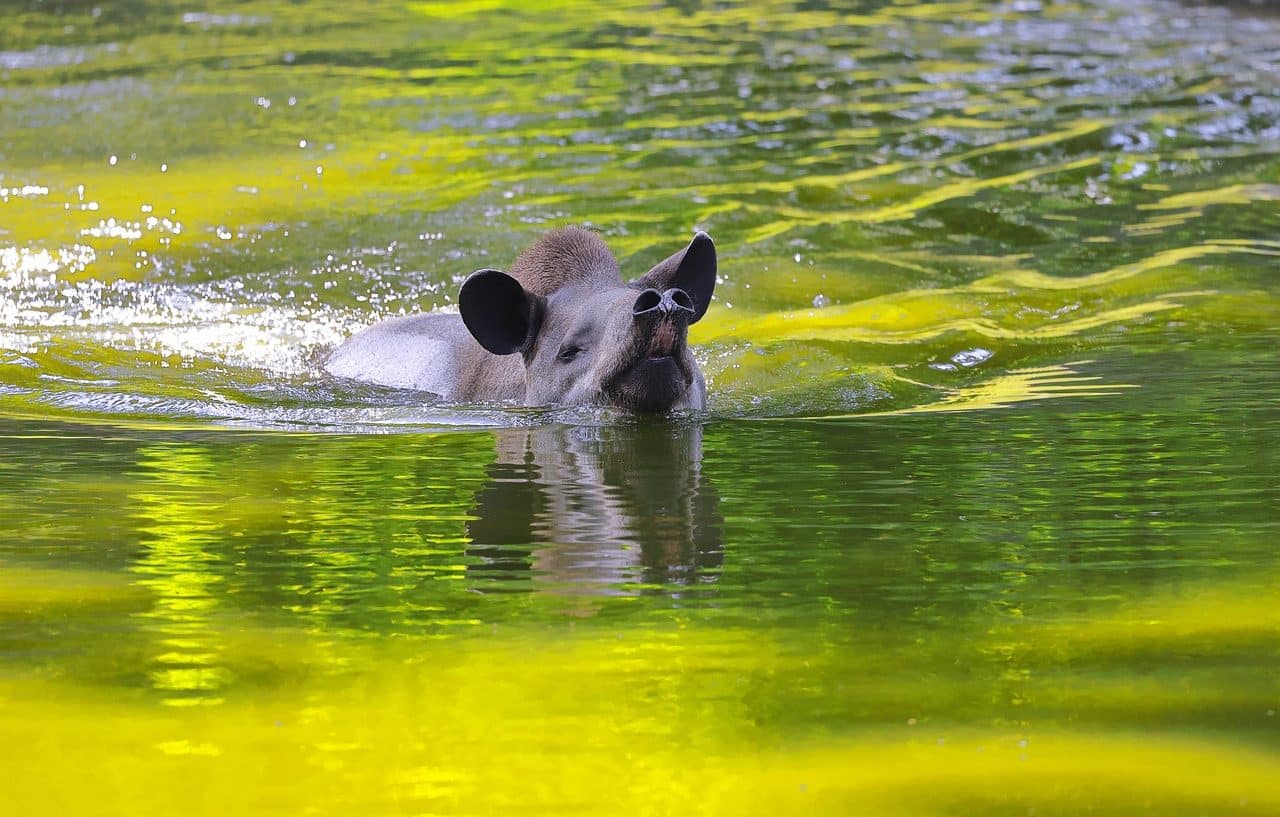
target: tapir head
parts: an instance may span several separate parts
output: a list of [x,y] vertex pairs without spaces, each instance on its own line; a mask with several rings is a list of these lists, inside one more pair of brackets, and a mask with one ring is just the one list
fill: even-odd
[[709,305],[716,279],[716,255],[713,242],[705,233],[634,281],[624,282],[611,254],[595,234],[577,227],[551,233],[520,257],[509,274],[494,270],[477,271],[464,282],[459,297],[461,316],[471,335],[488,351],[497,355],[521,354],[525,367],[527,405],[609,405],[640,412],[661,412],[676,408],[703,408],[705,399],[702,377],[687,344],[687,327],[701,318]]

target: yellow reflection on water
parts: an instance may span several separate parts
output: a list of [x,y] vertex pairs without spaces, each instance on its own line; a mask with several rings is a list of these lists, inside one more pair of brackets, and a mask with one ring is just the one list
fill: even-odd
[[739,338],[762,344],[790,340],[835,340],[882,344],[918,343],[956,332],[971,332],[985,337],[1012,340],[1052,339],[1076,336],[1104,326],[1136,322],[1183,306],[1182,301],[1195,299],[1197,309],[1221,295],[1214,290],[1174,288],[1181,284],[1195,284],[1200,276],[1195,263],[1209,257],[1240,254],[1273,256],[1280,252],[1274,241],[1212,241],[1157,251],[1144,258],[1092,274],[1071,277],[1055,276],[1024,268],[1005,269],[956,288],[906,290],[842,305],[754,314],[736,310],[711,310],[690,332],[695,343]]
[[950,200],[969,197],[985,190],[1004,188],[1046,175],[1070,172],[1097,165],[1097,158],[1085,158],[1057,164],[1033,168],[997,177],[964,179],[930,188],[903,202],[869,209],[837,212],[815,212],[789,207],[770,207],[786,218],[755,228],[746,235],[749,242],[763,241],[802,225],[821,226],[857,222],[872,224],[909,218],[926,208]]
[[105,608],[130,608],[146,603],[147,593],[120,576],[96,571],[67,569],[60,570],[23,568],[9,565],[0,565],[0,616],[25,614],[37,611],[54,611],[62,609],[98,610]]
[[[220,709],[172,709],[122,701],[67,685],[0,684],[0,760],[10,772],[5,801],[13,814],[449,814],[680,813],[703,814],[979,814],[1038,813],[1280,813],[1280,759],[1273,752],[1209,735],[1098,731],[1066,724],[1011,728],[910,721],[864,730],[833,722],[827,735],[786,734],[768,725],[765,685],[804,685],[811,668],[759,634],[680,632],[550,642],[497,638],[484,644],[424,643],[409,649],[340,651],[355,672],[324,674],[233,697]],[[283,665],[316,657],[295,635],[265,632],[245,637],[238,649],[272,655]],[[1110,691],[1075,690],[1084,706],[1105,704]],[[1195,707],[1193,693],[1181,693],[1181,703]],[[910,694],[937,692],[927,683]]]
[[938,401],[889,412],[854,414],[828,417],[824,419],[859,416],[878,416],[903,414],[964,411],[1005,407],[1018,403],[1066,396],[1083,397],[1108,396],[1118,394],[1121,390],[1137,388],[1137,385],[1102,383],[1100,377],[1084,375],[1072,367],[1083,365],[1085,361],[1081,362],[1013,370],[973,385],[950,390]]
[[[324,633],[254,628],[211,619],[188,633],[198,644],[216,640],[225,665],[256,681],[223,686],[221,707],[171,707],[162,684],[153,695],[87,679],[0,677],[0,766],[7,771],[4,814],[541,814],[638,812],[660,814],[1280,814],[1280,757],[1265,737],[1276,722],[1276,680],[1256,671],[1233,672],[1237,657],[1274,655],[1280,632],[1271,576],[1237,582],[1174,587],[1131,602],[1095,602],[1077,614],[1033,621],[1013,609],[970,627],[958,622],[932,646],[859,642],[834,646],[820,635],[677,622],[649,627],[588,625],[555,636],[516,625],[495,628],[483,638],[350,640]],[[107,574],[27,571],[21,581],[56,587],[113,586]],[[161,609],[188,592],[147,579]],[[1178,724],[1213,723],[1227,712],[1246,729],[1217,732]],[[53,592],[41,600],[28,593],[24,614],[58,607],[64,600]],[[1161,673],[1134,672],[1145,656],[1160,656]],[[10,598],[11,582],[0,584],[0,599]]]
[[150,478],[140,481],[133,495],[143,518],[143,553],[129,568],[139,576],[137,584],[153,592],[154,606],[139,615],[153,636],[154,650],[148,675],[154,688],[164,694],[163,702],[174,707],[222,703],[218,693],[229,679],[220,657],[221,635],[213,620],[220,605],[220,577],[212,568],[217,559],[206,548],[217,539],[223,497],[199,448],[179,445],[160,445],[140,450],[139,465]]
[[1280,185],[1260,183],[1230,185],[1219,188],[1167,195],[1158,201],[1137,205],[1139,211],[1155,211],[1156,215],[1146,221],[1123,225],[1125,232],[1136,235],[1159,233],[1167,229],[1201,217],[1208,206],[1241,205],[1280,200]]

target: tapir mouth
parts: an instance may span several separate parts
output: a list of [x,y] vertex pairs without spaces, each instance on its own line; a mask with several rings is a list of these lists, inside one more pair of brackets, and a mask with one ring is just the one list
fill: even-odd
[[687,324],[683,316],[665,315],[646,326],[637,326],[639,333],[648,328],[647,339],[642,333],[636,340],[635,350],[616,374],[606,382],[604,391],[609,400],[621,407],[640,412],[659,412],[669,410],[688,389],[694,377],[686,359],[686,338]]
[[653,330],[649,340],[646,358],[651,361],[656,361],[674,356],[681,348],[683,337],[683,325],[678,327],[675,320],[668,319],[658,322]]

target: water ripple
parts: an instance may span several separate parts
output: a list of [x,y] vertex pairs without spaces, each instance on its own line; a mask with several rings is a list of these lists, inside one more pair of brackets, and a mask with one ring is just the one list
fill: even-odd
[[[353,331],[384,316],[450,307],[459,281],[474,268],[506,265],[541,229],[572,221],[601,228],[628,269],[645,269],[693,226],[713,232],[722,251],[717,301],[694,335],[718,393],[718,415],[896,410],[933,404],[958,347],[992,351],[980,368],[993,378],[1077,359],[1079,348],[1185,325],[1201,331],[1263,331],[1274,315],[1274,160],[1280,141],[1276,19],[1212,6],[1095,1],[1046,10],[1038,2],[862,5],[838,10],[771,2],[732,4],[716,10],[578,4],[579,16],[484,4],[369,3],[357,21],[344,4],[145,19],[105,7],[95,29],[39,11],[21,12],[21,35],[2,53],[5,162],[0,169],[0,345],[29,358],[48,379],[5,365],[0,412],[38,410],[228,422],[376,427],[384,422],[375,404],[328,414],[335,387],[311,385],[319,355]],[[549,88],[548,72],[575,79]]]

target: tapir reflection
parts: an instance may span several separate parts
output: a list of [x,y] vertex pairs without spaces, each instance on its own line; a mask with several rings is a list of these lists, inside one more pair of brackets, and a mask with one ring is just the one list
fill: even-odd
[[467,526],[472,542],[467,554],[479,558],[470,575],[479,580],[525,579],[564,592],[617,593],[636,583],[711,583],[722,560],[721,520],[715,491],[701,472],[701,427],[606,427],[550,426],[531,429],[507,429],[497,432],[497,459],[488,469],[489,481],[477,495],[474,518]]

